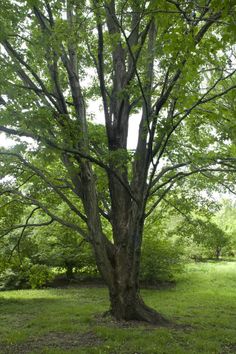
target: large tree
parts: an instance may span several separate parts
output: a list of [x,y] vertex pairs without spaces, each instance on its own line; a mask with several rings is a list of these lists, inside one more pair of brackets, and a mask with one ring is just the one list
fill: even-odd
[[[226,173],[235,171],[234,149],[231,142],[234,124],[232,110],[235,88],[234,68],[235,14],[234,1],[202,0],[191,1],[167,0],[154,1],[126,0],[51,0],[36,0],[20,1],[2,0],[1,5],[1,18],[0,91],[1,95],[0,130],[19,141],[13,149],[1,149],[1,192],[4,204],[13,203],[31,205],[31,211],[25,223],[11,226],[21,229],[34,226],[31,217],[40,211],[49,217],[41,223],[58,222],[76,231],[92,244],[98,267],[109,289],[111,312],[117,319],[135,319],[156,322],[163,320],[162,316],[144,304],[140,296],[138,280],[143,229],[145,220],[175,187],[180,192],[185,178],[192,179],[199,175],[225,184]],[[139,127],[137,146],[131,152],[127,147],[130,120],[136,120]],[[102,107],[95,115],[97,119],[104,119],[104,128],[91,119],[91,108],[97,100]],[[68,208],[67,218],[60,215],[60,208],[54,208],[57,202]]]

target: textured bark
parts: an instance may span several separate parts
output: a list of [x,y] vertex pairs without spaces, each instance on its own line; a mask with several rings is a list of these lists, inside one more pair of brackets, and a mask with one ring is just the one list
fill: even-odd
[[110,314],[118,320],[130,320],[145,321],[154,324],[164,325],[168,322],[163,316],[147,306],[143,301],[139,292],[139,275],[141,248],[141,244],[143,225],[142,212],[133,204],[126,218],[127,223],[125,229],[124,216],[123,214],[123,219],[119,219],[119,216],[123,208],[117,209],[119,224],[116,225],[115,236],[115,243],[113,251],[110,255],[112,274],[111,272],[108,277],[108,268],[99,268],[105,279],[110,279],[107,284],[109,290],[110,304]]
[[167,323],[167,320],[154,310],[147,306],[142,299],[139,292],[138,271],[139,262],[135,262],[126,252],[120,251],[116,258],[116,266],[114,274],[114,279],[113,286],[109,288],[109,292],[111,308],[110,313],[118,320],[133,320],[144,321],[155,324],[159,324],[161,325]]
[[169,322],[160,314],[153,309],[147,306],[143,301],[138,292],[133,289],[122,289],[121,292],[118,288],[115,294],[110,293],[111,310],[111,314],[118,320],[124,320],[131,321],[129,320],[139,321],[143,321],[154,324],[164,325]]

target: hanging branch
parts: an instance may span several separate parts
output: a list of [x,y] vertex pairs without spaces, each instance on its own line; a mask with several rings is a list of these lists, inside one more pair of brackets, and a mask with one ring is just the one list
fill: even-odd
[[43,204],[43,203],[29,195],[26,195],[19,191],[15,189],[5,189],[7,190],[0,191],[0,196],[4,194],[16,195],[20,197],[20,198],[29,202],[31,203],[29,204],[35,205],[39,207],[49,216],[55,221],[56,221],[64,226],[69,228],[77,232],[83,237],[87,240],[89,240],[88,234],[79,226],[78,225],[68,221],[66,221],[49,210],[48,207]]

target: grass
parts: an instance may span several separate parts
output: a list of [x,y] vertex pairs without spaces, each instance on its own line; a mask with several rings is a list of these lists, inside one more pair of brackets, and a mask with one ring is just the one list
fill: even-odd
[[173,326],[157,328],[149,325],[132,323],[117,323],[110,318],[104,318],[100,315],[109,307],[107,290],[103,288],[82,288],[8,291],[0,293],[0,354],[38,353],[59,354],[65,353],[98,354],[112,353],[131,354],[160,353],[164,354],[213,353],[225,354],[236,353],[236,262],[213,262],[188,265],[185,272],[178,279],[176,287],[160,290],[143,290],[142,294],[147,304],[154,307],[172,321]]

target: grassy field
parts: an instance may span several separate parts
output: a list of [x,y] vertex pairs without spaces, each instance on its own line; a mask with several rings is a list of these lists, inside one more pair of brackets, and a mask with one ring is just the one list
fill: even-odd
[[84,288],[8,291],[0,293],[0,354],[48,353],[52,354],[73,353],[80,353],[84,354],[97,353],[103,354],[108,353],[134,354],[153,353],[179,354],[192,353],[217,353],[221,354],[236,353],[236,262],[220,262],[218,263],[205,263],[188,266],[184,274],[180,275],[176,287],[159,290],[142,290],[145,301],[167,317],[173,324],[167,328],[134,323],[118,323],[109,318],[105,318],[100,315],[108,308],[108,301],[107,290],[103,288]]

